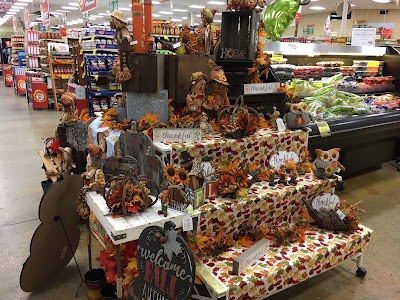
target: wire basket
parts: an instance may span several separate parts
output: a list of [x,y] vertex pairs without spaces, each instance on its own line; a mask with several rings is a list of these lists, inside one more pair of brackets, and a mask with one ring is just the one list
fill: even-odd
[[314,220],[317,223],[318,227],[328,230],[337,231],[343,231],[350,232],[349,228],[344,221],[338,215],[335,210],[331,209],[325,209],[323,208],[319,210],[314,209],[312,206],[311,200],[306,200],[302,199],[306,207],[309,214]]
[[241,138],[253,134],[258,129],[259,121],[259,117],[258,113],[255,109],[245,106],[243,97],[241,94],[237,99],[234,105],[230,105],[222,107],[218,113],[217,122],[219,130],[225,137],[232,138]]
[[[156,203],[160,189],[152,180],[144,176],[138,176],[134,169],[130,168],[124,176],[115,176],[107,181],[103,190],[103,195],[110,210],[113,213],[124,216],[130,213],[142,212]],[[151,198],[151,193],[155,194],[155,199]]]

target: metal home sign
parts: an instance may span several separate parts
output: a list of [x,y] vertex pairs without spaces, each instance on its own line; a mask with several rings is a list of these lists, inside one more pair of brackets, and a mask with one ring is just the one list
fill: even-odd
[[183,300],[190,299],[195,279],[195,267],[193,255],[185,241],[178,233],[175,228],[175,224],[171,222],[164,223],[164,229],[157,226],[151,226],[145,229],[140,236],[138,241],[137,262],[139,277],[132,281],[128,289],[128,293],[127,300],[139,299],[152,300]]

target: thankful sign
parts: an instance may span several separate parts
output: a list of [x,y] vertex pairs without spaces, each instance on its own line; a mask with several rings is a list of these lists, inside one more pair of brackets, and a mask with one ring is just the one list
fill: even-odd
[[153,131],[153,142],[200,142],[202,139],[202,129],[192,128],[173,129],[167,128],[154,128]]
[[331,210],[335,210],[337,205],[340,203],[340,199],[337,195],[330,193],[324,193],[322,194],[317,196],[313,199],[312,204],[313,209],[318,210],[318,211],[322,209]]
[[137,261],[139,277],[132,281],[128,289],[127,300],[139,299],[152,300],[185,300],[190,298],[195,279],[195,267],[193,255],[185,241],[178,233],[175,229],[175,224],[171,222],[166,222],[163,228],[156,226],[151,226],[145,229],[140,236],[138,242]]
[[275,170],[279,170],[283,164],[284,165],[287,161],[292,160],[293,160],[295,164],[299,163],[300,161],[298,154],[292,151],[279,151],[279,152],[271,156],[270,160],[269,161],[270,166],[274,168]]

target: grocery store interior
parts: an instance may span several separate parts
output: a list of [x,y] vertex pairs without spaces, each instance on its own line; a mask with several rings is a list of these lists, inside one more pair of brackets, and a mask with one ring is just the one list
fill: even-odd
[[[63,3],[52,0],[0,0],[0,103],[3,116],[0,120],[0,256],[4,259],[0,273],[1,298],[42,300],[99,299],[230,299],[339,299],[400,299],[398,260],[400,233],[400,6],[399,0],[282,0],[250,1],[168,0],[164,1],[92,0]],[[160,256],[182,271],[185,277],[157,262]]]

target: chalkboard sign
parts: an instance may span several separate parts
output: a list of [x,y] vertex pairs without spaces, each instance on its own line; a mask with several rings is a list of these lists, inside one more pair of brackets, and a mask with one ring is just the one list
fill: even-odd
[[139,299],[152,300],[183,300],[190,299],[195,279],[195,267],[193,255],[185,241],[178,233],[175,228],[177,226],[172,222],[168,222],[164,224],[164,229],[158,226],[151,226],[145,229],[140,236],[138,241],[137,262],[139,277],[132,281],[128,289],[127,300]]

